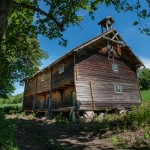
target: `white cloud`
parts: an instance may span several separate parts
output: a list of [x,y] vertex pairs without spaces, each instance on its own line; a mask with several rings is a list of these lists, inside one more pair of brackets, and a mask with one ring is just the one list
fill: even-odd
[[140,58],[143,63],[145,66],[145,67],[150,69],[150,58],[144,57],[141,56]]

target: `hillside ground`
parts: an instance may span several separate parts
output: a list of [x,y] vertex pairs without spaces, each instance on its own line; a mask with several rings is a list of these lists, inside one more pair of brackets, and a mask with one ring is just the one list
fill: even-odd
[[[5,116],[0,123],[2,134],[0,131],[0,146],[2,149],[19,150],[67,150],[69,149],[74,150],[78,150],[82,149],[87,150],[91,149],[98,150],[118,150],[122,149],[149,150],[150,148],[150,95],[150,91],[142,91],[141,93],[143,100],[143,104],[139,110],[133,107],[133,112],[122,116],[111,114],[111,115],[106,112],[105,116],[103,120],[99,120],[97,114],[91,122],[87,122],[80,120],[75,123],[69,122],[62,114],[58,114],[54,119],[48,119],[39,115],[33,113],[26,115],[24,112],[15,114],[5,114]],[[1,122],[6,122],[3,127],[1,124]],[[3,139],[8,139],[4,141]],[[3,130],[7,129],[7,131]]]

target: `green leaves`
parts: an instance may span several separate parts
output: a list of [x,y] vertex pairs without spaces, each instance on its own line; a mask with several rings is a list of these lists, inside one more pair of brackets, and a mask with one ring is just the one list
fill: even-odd
[[143,69],[139,69],[137,75],[140,87],[142,90],[146,90],[150,88],[150,69],[146,68],[141,68]]
[[140,22],[137,21],[133,22],[133,25],[138,25],[139,23]]
[[41,59],[43,58],[47,58],[47,54],[42,50],[40,49],[40,45],[38,40],[37,37],[36,28],[33,24],[34,13],[33,12],[22,8],[16,7],[14,11],[14,9],[10,10],[9,15],[8,23],[5,34],[4,34],[2,43],[1,44],[2,47],[0,51],[0,64],[2,64],[0,67],[0,97],[6,97],[6,95],[12,92],[13,92],[14,88],[13,84],[15,81],[19,81],[27,77],[31,76],[36,72],[39,70],[39,66],[41,65]]

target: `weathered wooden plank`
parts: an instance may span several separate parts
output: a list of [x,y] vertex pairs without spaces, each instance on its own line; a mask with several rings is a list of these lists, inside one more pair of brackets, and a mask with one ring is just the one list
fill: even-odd
[[[83,107],[87,109],[91,109],[92,105],[92,99],[94,99],[95,108],[100,109],[102,106],[106,108],[110,106],[113,108],[118,102],[118,105],[127,106],[129,105],[128,102],[131,102],[131,105],[136,104],[137,102],[141,103],[141,99],[140,96],[138,92],[136,75],[134,71],[122,61],[119,57],[115,58],[115,63],[118,64],[119,70],[120,71],[116,73],[112,71],[112,66],[108,62],[107,57],[106,55],[102,55],[96,51],[95,50],[95,55],[93,52],[89,54],[89,50],[82,50],[82,52],[78,52],[77,56],[78,64],[78,81],[76,82],[77,96],[79,101],[81,102],[81,107]],[[114,85],[119,85],[123,86],[122,93],[115,93]],[[92,81],[92,96],[91,98],[90,87],[88,83],[91,79]],[[100,102],[97,107],[96,101]],[[105,100],[105,104],[100,104],[104,102]],[[121,102],[123,103],[119,103],[119,101]],[[127,102],[127,104],[124,103]]]

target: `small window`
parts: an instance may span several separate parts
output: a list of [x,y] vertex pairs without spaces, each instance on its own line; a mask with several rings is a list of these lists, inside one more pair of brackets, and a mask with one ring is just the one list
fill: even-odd
[[33,85],[32,84],[32,80],[29,81],[29,86]]
[[64,71],[64,64],[63,64],[59,66],[59,74],[63,73]]
[[45,74],[42,74],[41,79],[41,81],[44,81],[45,79]]
[[114,85],[115,92],[118,93],[122,93],[122,86],[118,85]]
[[119,71],[118,66],[117,64],[112,64],[112,69],[114,72],[118,72]]

